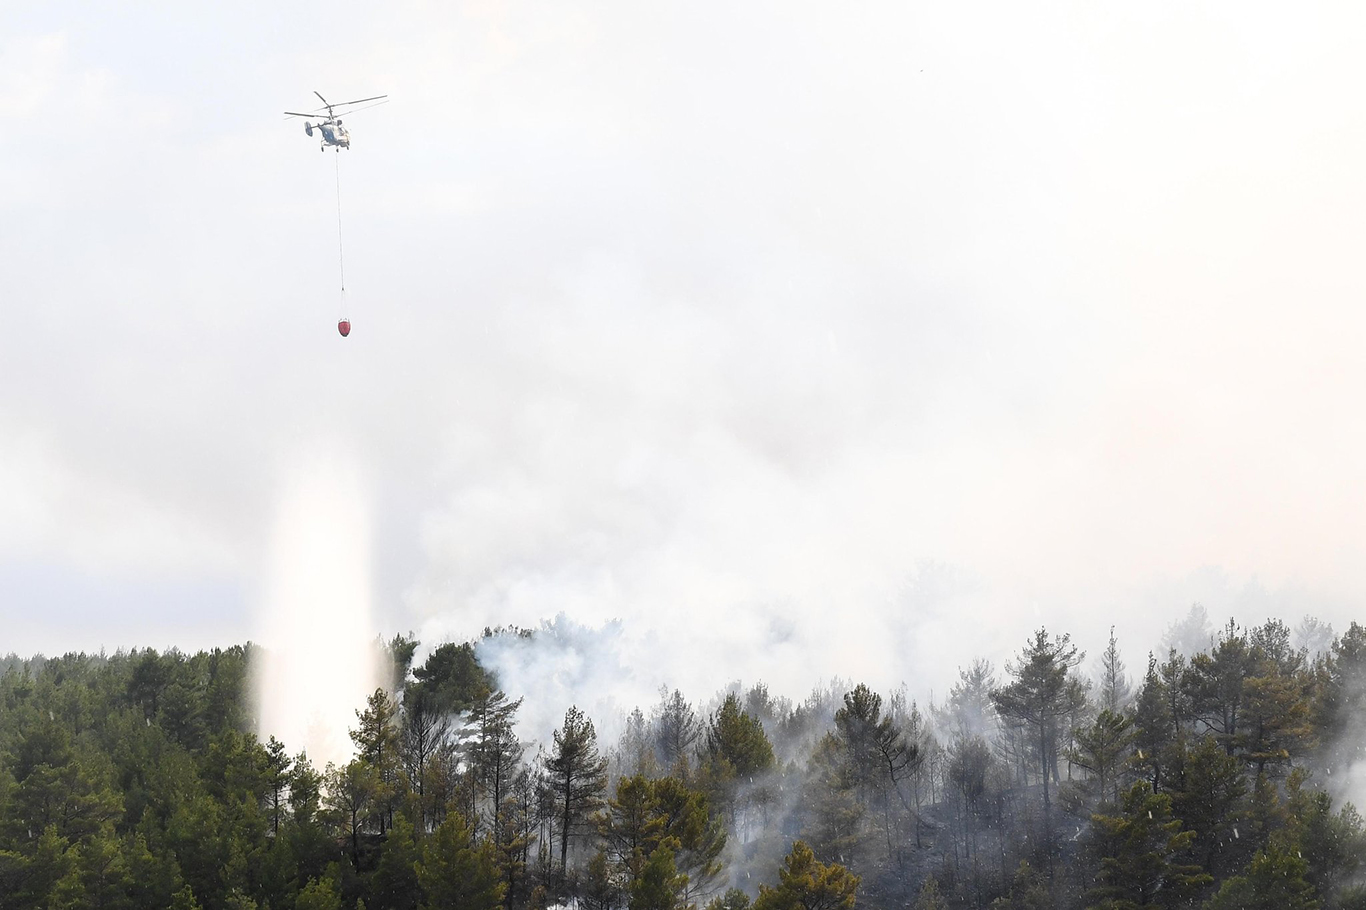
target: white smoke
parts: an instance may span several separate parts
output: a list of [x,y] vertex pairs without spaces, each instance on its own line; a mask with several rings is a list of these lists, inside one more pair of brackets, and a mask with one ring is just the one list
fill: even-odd
[[292,754],[304,749],[316,767],[345,762],[352,753],[348,730],[355,726],[355,712],[380,682],[371,609],[369,509],[360,472],[353,462],[335,453],[302,458],[286,472],[272,539],[267,583],[258,618],[262,655],[253,669],[260,736],[279,738]]
[[594,724],[600,748],[607,749],[619,738],[625,713],[638,704],[647,704],[652,691],[627,661],[631,648],[624,640],[621,622],[609,622],[596,629],[577,623],[562,613],[540,625],[531,636],[504,634],[480,639],[476,652],[482,666],[496,675],[499,686],[513,698],[524,698],[517,720],[522,738],[549,746],[553,732],[561,727],[567,709],[577,705]]

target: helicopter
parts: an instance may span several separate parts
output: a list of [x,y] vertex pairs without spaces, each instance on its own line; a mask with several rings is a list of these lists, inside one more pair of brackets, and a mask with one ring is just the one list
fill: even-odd
[[[349,135],[336,111],[340,109],[368,102],[377,102],[370,107],[387,102],[387,95],[375,96],[368,98],[334,104],[328,102],[316,89],[314,93],[323,102],[324,107],[310,113],[284,112],[287,116],[320,119],[318,123],[305,122],[305,133],[311,137],[316,129],[321,135],[320,151],[325,151],[326,147],[333,146],[338,149],[351,147]],[[358,108],[343,113],[353,113],[366,108]],[[324,120],[323,112],[327,113]]]

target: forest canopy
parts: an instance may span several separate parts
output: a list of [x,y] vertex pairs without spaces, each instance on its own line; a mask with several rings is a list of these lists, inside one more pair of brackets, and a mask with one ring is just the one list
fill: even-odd
[[[850,910],[854,907],[1131,908],[1366,908],[1366,831],[1357,809],[1333,796],[1366,757],[1366,629],[1354,622],[1340,637],[1314,621],[1210,629],[1195,610],[1131,676],[1113,634],[1091,673],[1071,636],[1039,628],[1002,668],[979,659],[941,687],[942,701],[919,704],[902,689],[881,693],[859,682],[825,684],[800,701],[771,693],[762,682],[730,685],[701,702],[676,689],[620,718],[594,718],[571,706],[548,743],[518,738],[518,711],[536,692],[507,692],[479,661],[477,642],[438,644],[413,666],[419,643],[403,635],[384,643],[396,671],[355,712],[351,760],[322,767],[273,738],[257,737],[247,681],[255,649],[249,645],[189,654],[170,649],[0,661],[0,908],[438,908],[534,910],[567,903],[590,910]],[[603,721],[624,732],[612,743],[599,738]],[[486,636],[535,636],[525,630],[486,630]]]

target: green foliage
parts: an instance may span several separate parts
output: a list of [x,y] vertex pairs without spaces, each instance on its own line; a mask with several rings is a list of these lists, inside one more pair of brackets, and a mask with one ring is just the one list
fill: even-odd
[[[399,745],[398,707],[383,688],[378,688],[368,697],[366,708],[356,712],[358,726],[348,732],[356,748],[356,759],[347,770],[347,785],[360,788],[347,799],[360,799],[360,805],[347,804],[348,821],[353,825],[353,835],[364,829],[383,835],[391,823],[402,794]],[[350,814],[358,808],[358,814]]]
[[1244,681],[1244,706],[1236,739],[1237,748],[1260,774],[1269,767],[1285,766],[1293,757],[1305,753],[1314,743],[1314,733],[1311,721],[1311,705],[1304,692],[1307,680],[1296,666],[1297,662],[1286,659],[1283,648],[1267,652],[1260,644],[1254,651],[1255,673]]
[[590,827],[593,815],[599,807],[607,784],[606,773],[608,759],[599,756],[594,726],[575,705],[567,711],[562,728],[553,732],[553,747],[551,753],[542,759],[556,809],[556,819],[559,824],[561,873],[567,870],[567,856],[570,842]]
[[395,819],[381,850],[380,860],[372,878],[370,891],[377,899],[376,905],[395,910],[416,910],[422,896],[416,869],[418,857],[418,851],[414,841],[412,824],[400,813]]
[[1188,694],[1193,717],[1232,755],[1235,750],[1245,695],[1245,683],[1257,670],[1257,657],[1236,624],[1231,620],[1220,633],[1216,644],[1209,653],[1198,653],[1191,659],[1189,672],[1182,681],[1182,686]]
[[855,783],[850,765],[844,760],[844,750],[834,733],[825,735],[817,744],[809,760],[805,777],[801,836],[825,855],[845,855],[852,851],[858,840],[858,832],[866,810],[855,797]]
[[764,809],[774,797],[763,776],[775,766],[774,752],[759,720],[742,710],[739,698],[731,692],[707,721],[698,778],[701,785],[732,828],[752,809]]
[[726,833],[719,820],[710,813],[707,796],[672,777],[653,780],[640,776],[619,779],[616,791],[597,821],[605,846],[604,860],[609,860],[612,873],[623,880],[627,892],[633,893],[645,867],[663,843],[670,843],[670,863],[682,876],[681,888],[685,900],[707,890],[723,870],[719,857],[726,844]]
[[738,697],[730,693],[708,722],[705,739],[706,753],[713,764],[723,766],[730,775],[746,778],[766,771],[774,765],[773,750],[760,721],[742,710]]
[[1089,726],[1074,730],[1073,745],[1066,750],[1067,759],[1090,773],[1094,779],[1093,794],[1103,802],[1117,802],[1122,773],[1135,738],[1132,717],[1104,708]]
[[948,910],[949,904],[945,897],[941,894],[937,880],[933,877],[929,877],[923,882],[914,905],[914,910]]
[[652,851],[631,888],[630,895],[630,910],[674,910],[680,906],[688,881],[687,876],[678,872],[674,860],[675,853],[680,845],[675,838],[665,838]]
[[1297,855],[1270,845],[1267,850],[1257,852],[1245,873],[1225,880],[1216,895],[1204,904],[1205,910],[1316,910],[1319,906],[1312,886],[1306,879],[1309,864]]
[[[525,749],[515,733],[515,717],[523,699],[510,700],[500,689],[486,693],[478,699],[470,710],[469,722],[475,731],[469,747],[470,768],[477,794],[485,806],[484,814],[497,842],[501,836],[501,817]],[[470,820],[476,824],[480,821],[477,815]]]
[[1008,893],[991,904],[992,910],[1051,910],[1053,902],[1044,879],[1027,861],[1022,861],[1016,871]]
[[702,733],[695,713],[681,692],[675,688],[672,693],[665,696],[654,710],[652,718],[656,735],[656,745],[661,765],[670,772],[686,776],[697,741]]
[[779,883],[776,887],[760,886],[760,893],[753,905],[754,910],[853,910],[860,878],[839,864],[826,865],[816,859],[811,849],[803,841],[796,841],[779,872]]
[[658,811],[652,781],[642,776],[622,778],[618,783],[615,795],[607,800],[606,812],[599,817],[598,825],[606,844],[606,855],[624,878],[628,887],[634,887],[647,858],[662,838],[665,821]]
[[[1075,714],[1084,698],[1072,672],[1085,656],[1071,642],[1069,635],[1049,637],[1046,629],[1040,628],[1015,663],[1006,667],[1015,678],[1010,684],[992,693],[993,703],[1001,715],[1022,725],[1032,733],[1043,790],[1046,826],[1050,821],[1050,781],[1057,777],[1057,762],[1065,719]],[[1046,839],[1051,838],[1046,829]]]
[[706,910],[749,910],[751,903],[749,897],[741,890],[737,888],[728,888],[723,894],[714,899],[706,905]]
[[1288,824],[1281,842],[1307,863],[1306,878],[1324,900],[1343,899],[1351,882],[1366,865],[1366,833],[1360,813],[1349,803],[1334,815],[1331,798],[1326,793],[1307,789],[1301,776],[1293,774],[1288,784],[1289,793]]
[[727,842],[727,835],[719,817],[713,813],[708,797],[700,790],[690,787],[673,776],[652,781],[656,813],[663,822],[661,835],[676,842],[674,859],[679,871],[687,876],[686,897],[690,900],[697,895],[707,893],[723,871],[721,856]]
[[453,713],[466,711],[480,698],[496,688],[495,682],[479,663],[471,643],[456,644],[448,643],[435,648],[422,666],[413,670],[414,683],[408,687],[405,697],[420,689],[431,697],[437,711]]
[[[613,768],[624,772],[606,801],[606,767],[591,720],[574,708],[539,761],[529,762],[512,723],[520,700],[496,689],[468,646],[442,646],[413,676],[399,704],[381,690],[357,710],[356,759],[322,774],[280,742],[259,743],[247,728],[246,671],[252,649],[0,659],[0,910],[76,907],[231,910],[368,904],[371,908],[462,907],[541,910],[552,901],[576,900],[587,909],[749,910],[743,891],[716,892],[727,879],[758,889],[766,908],[847,908],[861,874],[867,906],[968,905],[1020,910],[1050,906],[1165,907],[1206,899],[1211,907],[1366,908],[1366,833],[1355,809],[1334,802],[1309,782],[1332,783],[1359,755],[1360,743],[1344,734],[1366,709],[1366,630],[1355,624],[1311,665],[1273,620],[1244,632],[1230,624],[1207,651],[1152,661],[1128,713],[1114,640],[1099,704],[1086,708],[1067,637],[1035,634],[999,690],[985,661],[975,663],[932,716],[946,736],[943,749],[903,690],[883,698],[868,687],[831,683],[796,705],[758,684],[725,698],[702,725],[676,689],[648,717],[637,709]],[[1067,793],[1093,797],[1044,812],[1060,756],[1069,757]],[[401,636],[388,645],[402,669],[416,644]],[[1098,798],[1102,809],[1090,822],[1066,814]],[[1147,785],[1122,790],[1134,773]],[[472,724],[448,713],[458,703]]]
[[583,903],[591,910],[610,910],[620,904],[622,888],[612,872],[606,852],[600,849],[588,863],[583,894]]
[[57,910],[68,908],[97,907],[115,909],[132,906],[128,896],[130,881],[129,870],[118,841],[111,830],[106,830],[85,840],[73,849],[74,860],[67,874],[53,886],[49,906]]
[[425,897],[422,907],[431,910],[458,908],[462,910],[493,910],[501,904],[505,889],[498,875],[493,847],[488,841],[478,846],[473,844],[465,820],[457,813],[451,813],[432,835],[425,839],[416,868],[417,876]]
[[1323,744],[1328,748],[1326,757],[1334,773],[1342,774],[1351,763],[1361,758],[1360,738],[1348,734],[1366,713],[1366,627],[1353,621],[1348,630],[1334,643],[1325,668],[1325,679],[1318,709]]
[[1096,905],[1114,908],[1151,908],[1175,906],[1212,881],[1211,876],[1200,871],[1199,867],[1178,862],[1180,855],[1188,849],[1195,836],[1194,831],[1181,831],[1181,821],[1172,817],[1170,796],[1153,793],[1145,782],[1134,784],[1124,795],[1120,816],[1093,815],[1095,830],[1092,848],[1100,857],[1099,886],[1092,891],[1092,900]]
[[186,885],[179,890],[174,894],[172,902],[170,906],[170,910],[200,910],[200,905],[196,899],[190,886]]
[[[1241,763],[1219,746],[1213,737],[1200,737],[1195,747],[1184,757],[1181,789],[1171,794],[1174,814],[1182,821],[1184,828],[1195,832],[1195,850],[1203,865],[1210,867],[1223,856],[1238,857],[1233,832],[1241,822],[1246,829],[1248,786]],[[1246,862],[1247,855],[1243,853],[1237,863]]]
[[406,636],[398,634],[384,644],[384,649],[389,661],[391,672],[387,690],[393,692],[399,692],[407,685],[413,659],[419,644],[418,640],[410,634]]
[[299,893],[295,902],[295,910],[341,910],[341,895],[335,883],[329,878],[316,878],[309,881]]

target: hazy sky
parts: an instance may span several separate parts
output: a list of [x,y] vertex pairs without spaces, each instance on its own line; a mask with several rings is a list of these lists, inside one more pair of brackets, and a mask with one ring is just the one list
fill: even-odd
[[[495,3],[141,4],[10,0],[0,33],[0,652],[226,644],[260,636],[278,572],[280,511],[307,465],[330,464],[367,548],[374,630],[462,639],[493,623],[533,626],[557,616],[622,644],[610,679],[649,692],[662,681],[703,693],[740,676],[798,690],[832,675],[947,687],[954,667],[979,654],[1004,658],[1040,623],[1072,634],[1095,655],[1113,623],[1135,671],[1162,628],[1199,600],[1215,619],[1320,616],[1343,630],[1366,594],[1366,425],[1362,249],[1366,247],[1366,12],[1359,4],[1137,3]],[[283,110],[310,109],[315,88],[334,100],[389,93],[392,103],[348,118],[354,148],[324,155]],[[339,338],[335,166],[340,165],[351,338]]]

